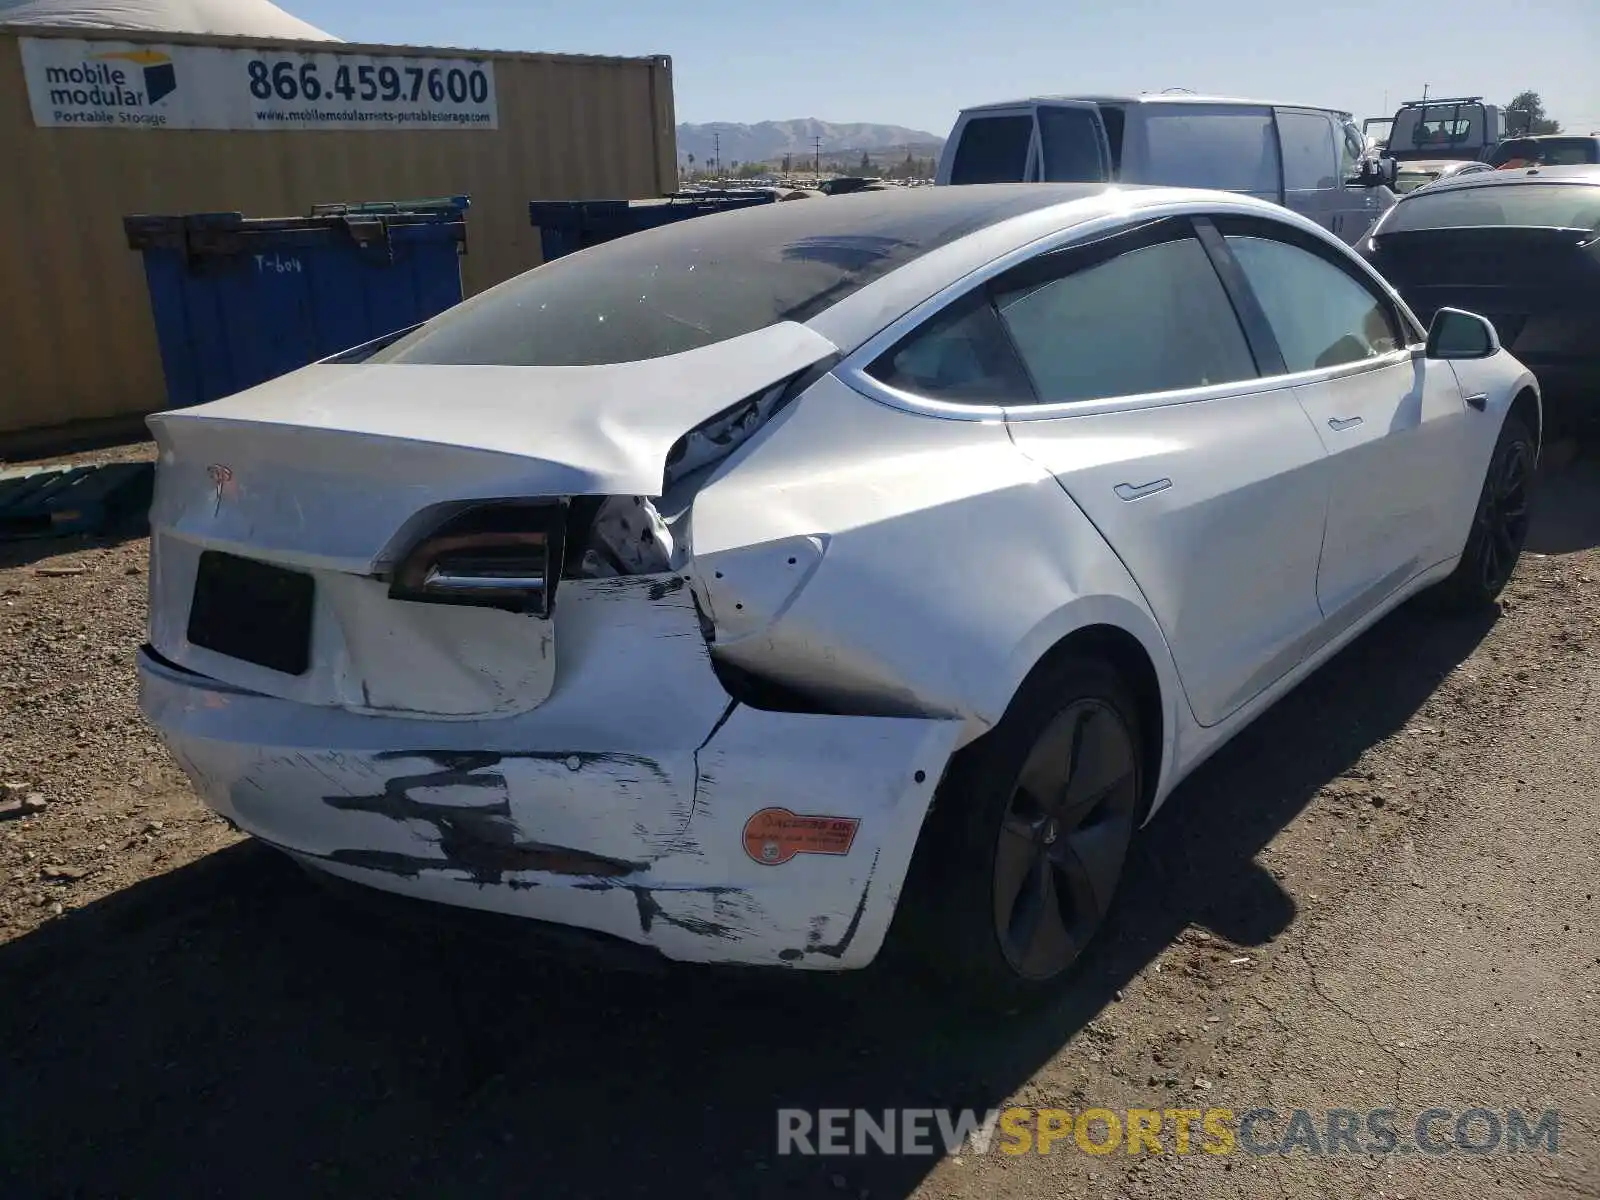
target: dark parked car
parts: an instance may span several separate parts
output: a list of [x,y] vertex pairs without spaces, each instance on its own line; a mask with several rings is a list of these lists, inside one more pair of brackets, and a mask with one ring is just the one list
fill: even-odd
[[1491,319],[1503,345],[1536,374],[1542,386],[1545,411],[1550,422],[1567,425],[1600,417],[1600,166],[1534,168],[1476,173],[1438,181],[1402,197],[1376,224],[1358,249],[1396,288],[1425,326],[1441,307],[1464,309]]

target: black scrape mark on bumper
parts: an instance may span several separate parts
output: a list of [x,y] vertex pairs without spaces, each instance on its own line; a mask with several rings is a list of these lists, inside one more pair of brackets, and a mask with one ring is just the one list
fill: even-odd
[[[735,940],[740,935],[728,926],[691,917],[675,917],[665,912],[653,894],[653,890],[642,885],[596,880],[573,885],[575,890],[595,891],[626,890],[632,893],[636,901],[641,932],[648,935],[657,919],[675,927],[700,935]],[[708,886],[703,888],[673,889],[675,893],[717,896],[742,892],[743,889],[725,886]]]
[[675,576],[667,580],[652,582],[647,591],[647,598],[653,602],[659,602],[667,597],[680,591],[685,587],[686,581],[683,576]]
[[676,575],[665,579],[650,579],[648,583],[636,576],[616,576],[590,581],[591,585],[598,590],[606,592],[622,592],[638,590],[642,586],[649,601],[658,602],[683,590],[687,582],[684,576]]
[[[379,759],[424,757],[441,767],[437,772],[391,778],[380,793],[355,796],[325,796],[323,801],[336,810],[372,813],[396,820],[420,820],[435,827],[441,858],[354,849],[336,851],[326,856],[330,861],[412,877],[425,870],[456,869],[465,871],[479,884],[502,884],[506,872],[534,870],[566,875],[617,877],[642,871],[646,865],[546,843],[517,841],[502,773],[486,770],[500,763],[502,755],[484,752],[379,755]],[[415,799],[410,790],[447,787],[503,789],[500,795],[480,805],[439,805]]]
[[[456,752],[452,751],[408,751],[382,751],[373,756],[374,761],[385,762],[413,759],[428,759],[447,769],[452,769],[456,763],[471,760],[476,764],[465,769],[470,770],[496,765],[505,760],[521,760],[569,763],[576,760],[578,770],[598,765],[636,768],[651,773],[662,784],[670,783],[667,775],[658,762],[648,757],[622,753],[579,751]],[[504,777],[495,776],[502,784]]]
[[[667,924],[698,936],[715,937],[734,941],[739,935],[728,926],[694,917],[676,917],[664,911],[650,889],[642,886],[621,884],[633,893],[638,909],[641,932],[648,935],[657,919]],[[722,887],[713,887],[695,890],[697,894],[720,895],[737,889]]]
[[780,952],[780,959],[790,962],[796,961],[808,954],[818,954],[837,959],[841,958],[848,950],[859,930],[881,850],[875,852],[866,880],[848,925],[837,942],[825,945],[820,943],[820,938],[814,931],[805,949],[789,948]]

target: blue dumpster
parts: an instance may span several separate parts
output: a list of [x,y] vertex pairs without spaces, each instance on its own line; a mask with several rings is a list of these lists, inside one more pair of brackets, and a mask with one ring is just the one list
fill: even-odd
[[686,219],[774,202],[779,198],[777,190],[733,190],[680,193],[666,198],[634,201],[620,200],[597,200],[562,202],[530,202],[529,207],[530,223],[540,229],[542,258],[547,261],[618,237]]
[[185,407],[231,394],[380,336],[419,323],[462,301],[459,255],[465,253],[465,214],[468,196],[410,202],[319,205],[306,217],[255,219],[236,213],[202,213],[180,216],[136,215],[123,218],[129,247],[142,252],[170,407]]

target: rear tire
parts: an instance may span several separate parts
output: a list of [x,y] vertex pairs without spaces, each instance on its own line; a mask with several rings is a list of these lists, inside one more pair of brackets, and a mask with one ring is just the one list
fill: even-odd
[[1517,414],[1507,414],[1494,449],[1462,556],[1455,570],[1432,590],[1429,599],[1445,611],[1474,612],[1493,604],[1512,576],[1528,534],[1535,455],[1534,437]]
[[1119,674],[1101,660],[1072,656],[1048,663],[1027,680],[996,727],[957,755],[941,784],[896,916],[896,931],[904,947],[945,983],[984,1008],[1010,1010],[1048,998],[1059,990],[1106,917],[1135,828],[1143,817],[1142,738],[1134,696]]

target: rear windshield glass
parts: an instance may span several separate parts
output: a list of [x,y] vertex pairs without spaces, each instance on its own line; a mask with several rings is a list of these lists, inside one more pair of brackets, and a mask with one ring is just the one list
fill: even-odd
[[1062,200],[1058,189],[1019,186],[979,192],[941,188],[884,191],[782,202],[721,214],[696,217],[622,237],[554,261],[488,290],[372,353],[345,355],[338,362],[474,365],[585,366],[644,360],[696,349],[788,320],[805,321],[869,283],[919,256],[994,222]]
[[1392,149],[1454,149],[1482,144],[1483,105],[1474,103],[1433,106],[1403,110],[1397,117],[1389,137],[1389,144]]
[[975,184],[1023,181],[1033,129],[1032,115],[987,117],[969,120],[965,127],[952,165],[950,183],[955,184]]
[[1593,229],[1600,226],[1600,186],[1519,183],[1421,191],[1394,207],[1378,233],[1383,234],[1429,229],[1510,226],[1554,228]]
[[1400,194],[1404,194],[1413,191],[1438,177],[1439,171],[1435,170],[1411,171],[1400,170],[1397,174],[1396,184],[1393,190]]
[[1600,138],[1542,138],[1538,139],[1514,139],[1498,145],[1487,160],[1496,167],[1516,161],[1548,165],[1582,165],[1600,162]]

